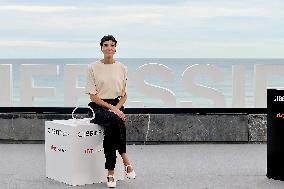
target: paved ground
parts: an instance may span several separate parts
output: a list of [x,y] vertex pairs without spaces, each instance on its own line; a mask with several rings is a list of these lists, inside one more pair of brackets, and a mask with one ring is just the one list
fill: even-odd
[[[137,173],[137,178],[134,180],[125,180],[117,182],[117,188],[126,189],[189,189],[284,189],[284,182],[266,178],[266,144],[176,144],[174,145],[128,145],[128,153]],[[45,153],[43,144],[0,144],[0,189],[16,189],[37,189],[48,188],[57,189],[74,188],[83,189],[106,188],[105,183],[81,186],[71,186],[49,179],[45,177]]]

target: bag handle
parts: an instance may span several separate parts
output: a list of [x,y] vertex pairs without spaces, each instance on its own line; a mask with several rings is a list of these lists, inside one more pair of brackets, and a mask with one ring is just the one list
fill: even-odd
[[[90,106],[88,106],[89,110],[90,108],[93,114],[93,117],[89,119],[94,119],[95,118],[95,114],[93,110]],[[76,107],[72,112],[72,119],[76,119],[73,114],[74,114],[74,112],[80,107]]]

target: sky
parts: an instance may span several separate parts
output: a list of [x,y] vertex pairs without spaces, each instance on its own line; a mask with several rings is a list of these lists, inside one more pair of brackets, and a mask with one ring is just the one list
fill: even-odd
[[109,0],[100,1],[90,0],[75,1],[69,0],[44,0],[32,0],[28,1],[22,0],[0,0],[0,58],[93,58],[102,56],[99,44],[101,38],[105,35],[112,34],[118,40],[116,58],[284,58],[284,0],[236,0],[232,1],[226,0],[182,0],[178,1],[168,0],[113,1]]

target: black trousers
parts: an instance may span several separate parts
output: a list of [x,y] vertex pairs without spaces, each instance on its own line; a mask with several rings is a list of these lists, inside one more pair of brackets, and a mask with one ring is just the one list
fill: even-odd
[[[118,150],[119,154],[126,153],[126,130],[124,121],[118,116],[112,112],[105,108],[100,106],[93,102],[90,102],[88,105],[93,109],[95,113],[95,117],[91,122],[91,123],[98,124],[104,127],[104,139],[103,144],[106,162],[105,163],[105,169],[109,169],[112,170],[115,168],[116,160],[116,150]],[[118,98],[114,99],[101,99],[110,104],[115,105],[119,102]],[[124,108],[123,106],[120,110],[124,112]],[[88,114],[92,114],[91,110]]]

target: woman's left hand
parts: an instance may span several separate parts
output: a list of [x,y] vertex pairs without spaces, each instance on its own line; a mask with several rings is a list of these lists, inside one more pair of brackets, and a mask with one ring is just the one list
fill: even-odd
[[126,117],[124,113],[118,109],[119,108],[113,107],[115,108],[108,110],[114,113],[120,117],[123,121],[126,121]]

